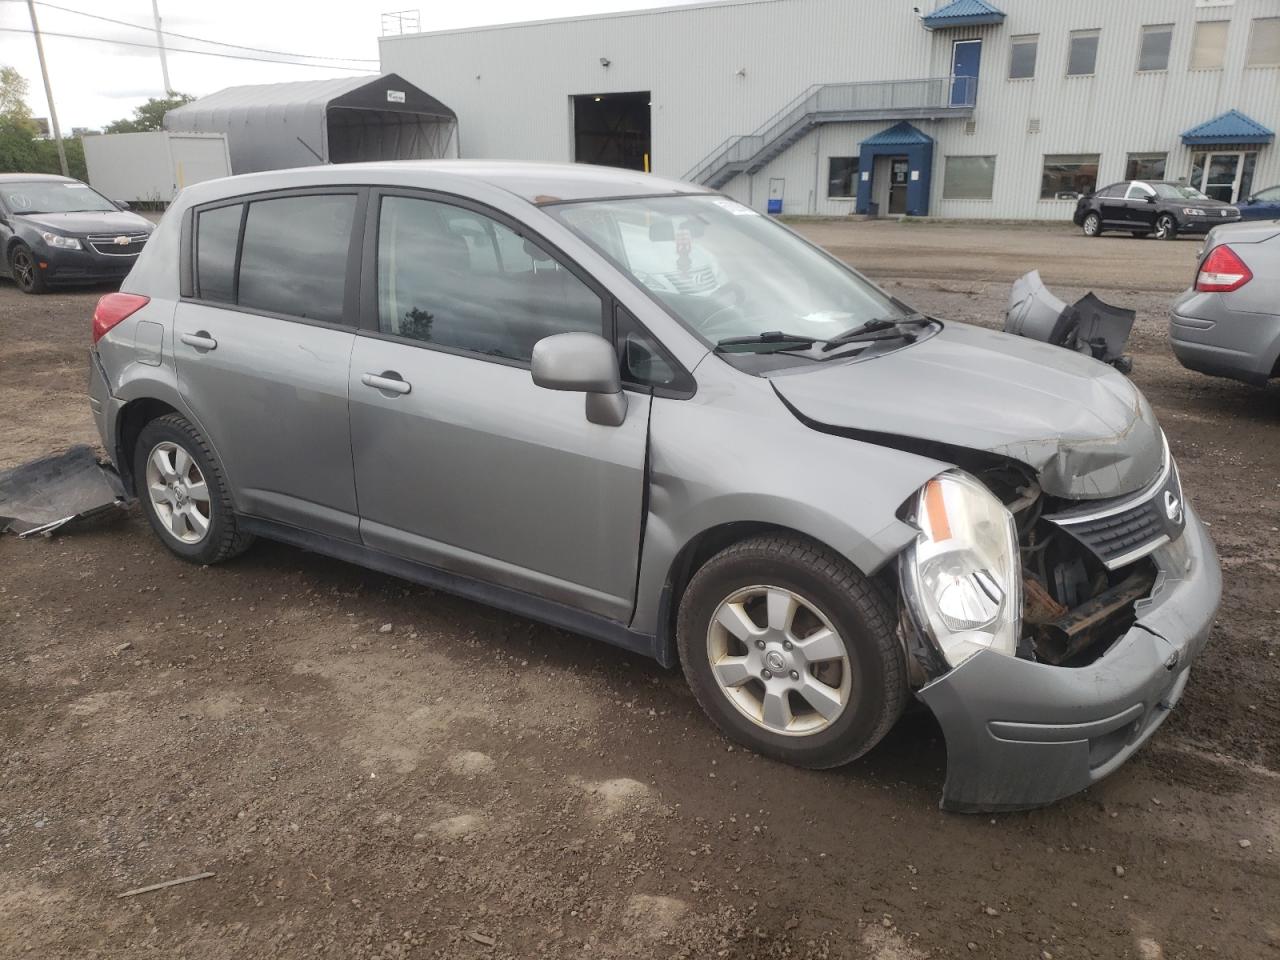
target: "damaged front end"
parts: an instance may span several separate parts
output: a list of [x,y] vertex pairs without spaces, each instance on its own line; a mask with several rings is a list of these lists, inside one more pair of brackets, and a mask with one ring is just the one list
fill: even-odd
[[1047,495],[1034,471],[1015,463],[941,475],[904,506],[904,515],[922,534],[900,557],[901,619],[918,695],[936,715],[946,738],[949,764],[942,807],[959,811],[1011,810],[1039,806],[1075,793],[1113,771],[1154,732],[1182,693],[1191,661],[1206,639],[1221,593],[1220,573],[1210,540],[1185,500],[1168,446],[1162,443],[1160,467],[1146,485],[1125,496],[1084,501]]

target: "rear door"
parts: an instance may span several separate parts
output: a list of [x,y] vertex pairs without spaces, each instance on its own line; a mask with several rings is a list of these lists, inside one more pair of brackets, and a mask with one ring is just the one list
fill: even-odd
[[180,387],[203,432],[219,455],[239,511],[345,539],[359,539],[349,434],[348,375],[357,311],[356,283],[360,246],[352,237],[366,201],[361,190],[346,189],[267,195],[195,210],[191,224],[192,266],[189,288],[175,309],[174,348]]
[[608,297],[579,270],[516,222],[456,198],[389,192],[372,201],[365,257],[363,320],[351,364],[351,432],[363,541],[373,548],[628,622],[631,615],[639,553],[650,398],[647,392],[630,393],[626,419],[618,428],[588,422],[583,394],[550,391],[533,385],[528,363],[536,341],[566,331],[610,332]]
[[1125,195],[1128,187],[1127,183],[1111,184],[1097,193],[1098,211],[1105,227],[1123,227],[1127,225],[1128,221]]

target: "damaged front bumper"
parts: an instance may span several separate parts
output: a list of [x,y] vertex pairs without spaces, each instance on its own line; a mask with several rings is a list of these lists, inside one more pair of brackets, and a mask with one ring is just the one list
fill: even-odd
[[942,808],[962,812],[1017,810],[1044,805],[1076,793],[1113,772],[1153,734],[1182,695],[1193,659],[1204,645],[1221,597],[1221,574],[1214,548],[1194,511],[1187,506],[1184,535],[1151,554],[1159,572],[1151,595],[1136,605],[1137,621],[1102,657],[1082,668],[1054,666],[983,650],[917,691],[938,719],[947,743],[947,773]]

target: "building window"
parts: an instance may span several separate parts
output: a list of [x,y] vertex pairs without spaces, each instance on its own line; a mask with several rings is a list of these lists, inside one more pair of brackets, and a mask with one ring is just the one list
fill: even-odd
[[1148,180],[1157,181],[1165,179],[1165,172],[1167,157],[1167,153],[1139,153],[1128,155],[1125,175],[1127,180]]
[[1067,76],[1084,76],[1093,75],[1095,70],[1100,30],[1084,30],[1082,31],[1073,31],[1070,35],[1069,53],[1067,71]]
[[1255,67],[1280,66],[1280,17],[1275,18],[1260,18],[1253,21],[1250,35],[1246,62],[1246,66]]
[[996,158],[992,156],[948,156],[945,160],[943,200],[992,200],[993,186]]
[[1072,200],[1092,192],[1096,186],[1099,155],[1045,155],[1040,200]]
[[1028,79],[1034,77],[1036,64],[1038,45],[1038,36],[1034,35],[1013,37],[1011,41],[1011,54],[1009,72],[1009,79]]
[[1173,24],[1142,26],[1140,54],[1138,68],[1138,72],[1161,71],[1167,70],[1173,33]]
[[828,198],[852,198],[856,196],[859,161],[859,157],[829,157]]
[[1190,65],[1190,69],[1220,69],[1224,66],[1229,21],[1202,21],[1195,24]]

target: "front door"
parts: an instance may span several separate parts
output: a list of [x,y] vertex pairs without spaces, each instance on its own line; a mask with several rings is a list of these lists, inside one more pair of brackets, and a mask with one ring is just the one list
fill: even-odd
[[910,164],[907,157],[892,157],[890,161],[890,179],[888,213],[902,215],[907,212],[907,195],[910,179]]
[[311,194],[256,200],[197,211],[194,222],[195,296],[175,304],[173,349],[181,392],[222,462],[240,511],[355,541],[358,529],[348,423],[348,368],[354,342],[354,301],[346,303],[348,265],[358,194]]
[[588,422],[583,394],[550,391],[533,385],[528,365],[533,345],[547,335],[574,330],[601,333],[605,330],[605,301],[599,293],[537,244],[488,213],[423,195],[382,195],[376,249],[376,292],[366,307],[378,326],[357,337],[351,367],[351,432],[363,541],[372,548],[555,600],[626,622],[632,609],[640,543],[649,396],[631,392],[625,422],[616,428]]
[[979,73],[982,41],[978,39],[954,41],[953,49],[951,106],[973,106],[976,102],[977,80]]

